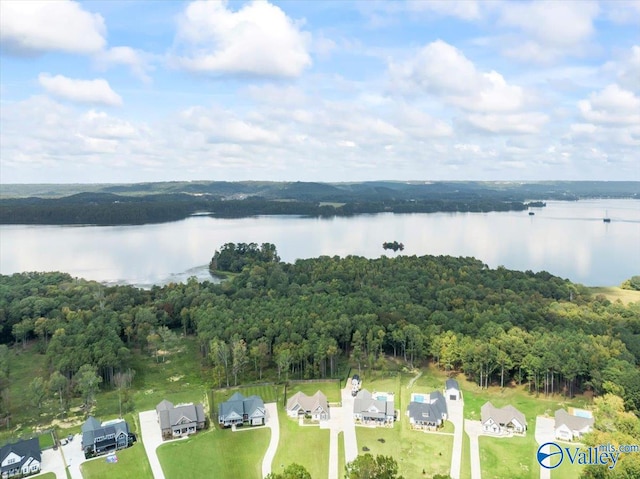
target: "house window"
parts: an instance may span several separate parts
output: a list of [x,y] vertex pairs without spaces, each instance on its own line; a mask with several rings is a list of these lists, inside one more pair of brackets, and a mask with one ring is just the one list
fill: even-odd
[[7,464],[12,464],[16,462],[16,459],[12,457],[13,458],[10,458],[8,459]]

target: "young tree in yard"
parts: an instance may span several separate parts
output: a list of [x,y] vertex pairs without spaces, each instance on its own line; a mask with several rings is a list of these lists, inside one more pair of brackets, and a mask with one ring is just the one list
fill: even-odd
[[292,463],[285,468],[281,473],[271,473],[266,476],[266,479],[312,479],[310,473],[302,466],[296,463]]
[[46,395],[46,390],[45,381],[40,377],[34,377],[28,386],[28,391],[29,401],[32,406],[40,409],[43,401]]
[[131,387],[132,382],[135,375],[135,370],[129,368],[123,372],[119,372],[115,373],[113,380],[116,387],[118,391],[119,407],[120,411],[120,417],[122,417],[123,407],[122,409],[123,399],[123,394],[126,398],[128,389]]
[[232,372],[234,376],[234,386],[237,385],[238,374],[242,372],[248,360],[247,355],[247,349],[246,342],[241,338],[235,336],[232,341]]
[[97,375],[96,368],[88,364],[84,364],[77,372],[74,377],[77,389],[83,398],[85,410],[86,412],[90,411],[92,404],[93,404],[95,395],[99,389],[102,378]]
[[345,465],[346,473],[345,479],[403,479],[403,477],[398,475],[398,466],[396,461],[390,456],[378,455],[374,457],[369,453],[358,456],[355,460]]
[[60,404],[60,410],[64,412],[67,398],[68,381],[67,377],[63,375],[58,371],[54,371],[50,377],[48,383],[48,389],[50,393],[57,393],[59,398]]

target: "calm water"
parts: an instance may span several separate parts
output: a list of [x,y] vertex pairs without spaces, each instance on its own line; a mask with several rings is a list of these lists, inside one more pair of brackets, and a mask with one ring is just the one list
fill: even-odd
[[[270,242],[276,244],[281,258],[286,261],[323,255],[360,255],[373,258],[383,254],[394,255],[381,249],[382,242],[395,240],[405,243],[404,254],[474,256],[493,268],[502,265],[510,269],[544,271],[588,285],[616,285],[633,275],[640,274],[640,200],[592,200],[575,202],[547,202],[547,208],[534,209],[536,215],[530,216],[525,212],[489,213],[384,214],[325,219],[290,217],[258,217],[238,219],[216,219],[205,217],[194,217],[181,221],[156,225],[104,227],[86,226],[0,226],[0,273],[5,274],[26,271],[64,271],[76,276],[107,282],[128,283],[144,286],[184,280],[190,276],[209,279],[207,265],[216,248],[227,242]],[[610,224],[601,220],[606,213],[612,219]]]

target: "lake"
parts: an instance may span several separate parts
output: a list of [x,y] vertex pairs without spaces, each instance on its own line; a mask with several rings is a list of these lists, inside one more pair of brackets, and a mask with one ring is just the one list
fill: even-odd
[[[76,276],[108,283],[124,283],[147,287],[154,284],[183,281],[192,276],[210,280],[207,265],[216,249],[226,242],[270,242],[275,244],[282,259],[288,262],[321,255],[359,255],[371,258],[396,254],[382,249],[382,242],[396,240],[405,244],[405,255],[437,255],[474,256],[493,268],[501,265],[511,269],[545,271],[590,286],[619,285],[623,280],[640,273],[640,200],[584,200],[576,202],[548,201],[546,207],[533,209],[536,215],[521,212],[404,214],[382,214],[329,218],[266,216],[237,219],[221,219],[199,216],[171,223],[131,226],[34,226],[12,225],[0,226],[0,274],[29,271],[64,271]],[[602,222],[605,215],[611,218],[611,223]]]

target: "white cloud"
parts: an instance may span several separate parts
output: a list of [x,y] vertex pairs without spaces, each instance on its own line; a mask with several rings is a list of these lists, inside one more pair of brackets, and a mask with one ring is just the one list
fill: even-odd
[[31,54],[52,51],[62,51],[72,53],[88,54],[97,52],[103,49],[106,44],[106,29],[102,16],[88,12],[78,3],[66,0],[51,1],[45,0],[31,0],[27,1],[11,0],[1,0],[0,5],[0,42],[4,51],[15,54]]
[[476,0],[457,1],[445,0],[408,0],[407,5],[408,11],[421,12],[431,12],[445,16],[450,16],[466,20],[475,20],[480,19],[482,14],[480,2]]
[[589,95],[589,98],[578,102],[578,107],[584,119],[592,123],[596,123],[618,125],[636,125],[640,124],[640,98],[629,91],[622,89],[616,84],[611,84],[599,92],[595,92]]
[[543,113],[534,112],[532,113],[504,114],[484,114],[476,113],[468,115],[466,118],[469,124],[479,129],[493,133],[537,134],[549,120],[549,116]]
[[402,91],[427,93],[443,96],[446,100],[467,110],[492,111],[516,111],[524,106],[524,93],[521,87],[508,84],[502,75],[495,71],[485,72],[478,71],[474,64],[457,48],[445,42],[438,40],[424,47],[409,61],[399,64],[391,63],[389,67],[390,75],[394,86]]
[[600,13],[599,3],[592,1],[573,1],[569,2],[553,1],[535,1],[523,2],[507,1],[498,4],[498,26],[514,30],[510,34],[505,31],[495,43],[505,56],[523,63],[549,64],[565,56],[584,56],[597,47],[589,43],[596,30],[594,23]]
[[177,45],[181,53],[176,59],[177,65],[194,72],[210,72],[260,75],[282,77],[294,77],[300,75],[304,69],[312,65],[308,50],[311,36],[301,30],[301,26],[288,17],[280,8],[265,1],[253,1],[235,12],[227,7],[227,1],[195,1],[189,5],[179,19],[177,38]]
[[144,82],[149,83],[151,79],[147,72],[151,69],[149,62],[149,55],[143,52],[127,46],[119,46],[110,48],[96,55],[96,61],[98,66],[103,70],[115,65],[124,65],[129,67],[133,75]]
[[112,90],[107,81],[103,79],[85,80],[69,78],[61,75],[52,76],[47,73],[39,74],[38,80],[41,86],[49,93],[57,97],[71,101],[80,103],[99,104],[114,106],[122,105],[122,98]]

